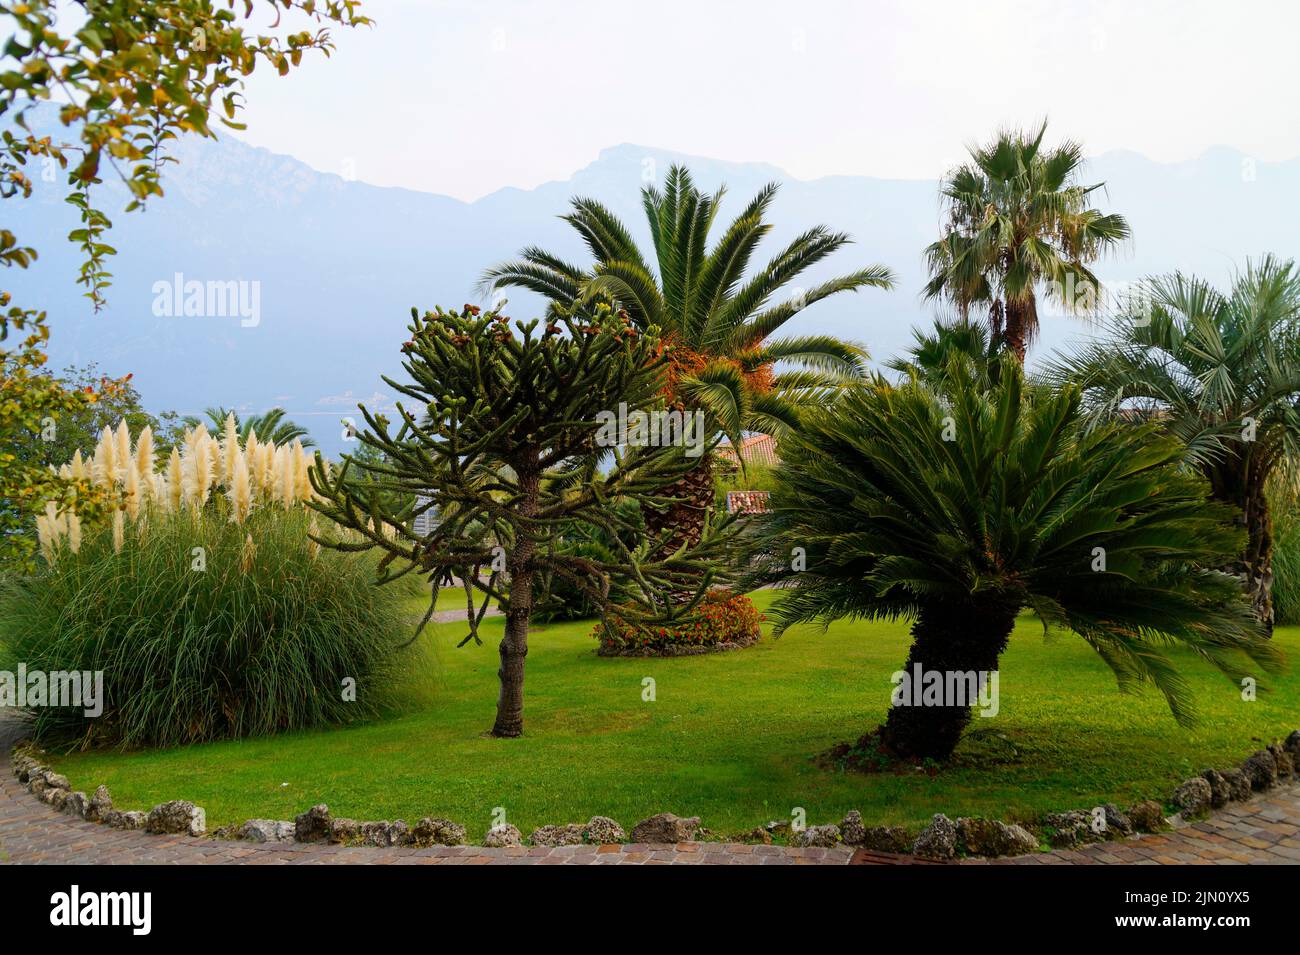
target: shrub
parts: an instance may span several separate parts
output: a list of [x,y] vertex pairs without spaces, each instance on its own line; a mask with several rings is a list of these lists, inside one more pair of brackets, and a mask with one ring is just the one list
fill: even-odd
[[1273,600],[1276,624],[1281,625],[1292,625],[1300,623],[1300,512],[1294,509],[1286,509],[1273,515]]
[[[373,714],[379,690],[393,681],[405,624],[400,594],[373,584],[373,562],[365,556],[322,550],[314,557],[307,533],[309,518],[299,509],[287,511],[266,508],[237,526],[216,512],[174,514],[131,529],[117,553],[108,527],[88,535],[76,554],[64,553],[52,569],[8,581],[0,595],[0,643],[30,671],[104,671],[105,708],[100,719],[86,719],[81,708],[38,707],[31,711],[37,738],[77,736],[88,742],[171,745],[263,734],[353,720]],[[356,680],[356,703],[343,700],[343,680]]]
[[[30,576],[8,578],[0,591],[0,645],[29,671],[103,671],[104,709],[99,718],[87,718],[81,707],[36,707],[28,711],[39,740],[79,738],[82,743],[173,745],[262,734],[351,721],[373,714],[388,690],[400,678],[407,621],[401,592],[374,586],[375,565],[371,556],[323,549],[308,537],[319,519],[298,504],[290,462],[301,450],[283,454],[281,468],[267,466],[261,483],[249,483],[243,449],[228,442],[215,459],[211,487],[193,477],[207,473],[212,440],[205,433],[189,439],[183,464],[185,491],[172,500],[163,474],[151,482],[141,478],[151,467],[146,436],[132,454],[96,455],[98,478],[121,490],[128,503],[101,526],[79,526],[73,514],[46,513],[41,534],[48,565]],[[226,493],[214,493],[222,474],[233,475]],[[345,699],[345,679],[356,680],[354,700]]]
[[601,655],[677,655],[706,652],[712,649],[749,646],[759,640],[762,617],[748,596],[720,590],[707,593],[693,616],[674,626],[662,626],[640,629],[613,615],[595,627],[592,634],[600,643],[598,651]]
[[1280,625],[1292,625],[1300,622],[1300,482],[1293,473],[1275,474],[1268,484],[1268,497],[1272,521],[1272,597],[1276,623]]

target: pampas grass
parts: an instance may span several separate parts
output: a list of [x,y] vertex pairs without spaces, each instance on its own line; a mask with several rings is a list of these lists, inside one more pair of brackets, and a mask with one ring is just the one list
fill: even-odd
[[[397,648],[408,641],[412,622],[405,607],[410,588],[377,587],[374,555],[322,549],[309,538],[309,531],[321,536],[316,514],[305,507],[307,458],[301,446],[241,448],[231,427],[220,443],[197,427],[156,471],[152,436],[144,432],[133,445],[124,428],[105,432],[89,460],[92,481],[115,492],[119,504],[106,520],[91,524],[72,511],[48,507],[37,523],[45,566],[31,577],[6,579],[0,591],[0,646],[29,670],[103,671],[106,702],[102,718],[88,719],[79,708],[37,708],[30,712],[35,736],[45,742],[168,746],[294,730],[367,718],[379,710],[424,650]],[[84,467],[78,455],[67,467]]]

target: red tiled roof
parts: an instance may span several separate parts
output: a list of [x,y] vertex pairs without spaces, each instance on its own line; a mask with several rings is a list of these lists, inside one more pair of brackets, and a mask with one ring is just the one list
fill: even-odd
[[729,514],[758,514],[770,512],[769,491],[729,491],[726,497],[726,505]]
[[[740,452],[746,464],[756,464],[775,467],[780,461],[776,451],[776,443],[772,435],[756,434],[741,440]],[[718,445],[717,452],[719,456],[734,463],[737,459],[736,449],[729,442]]]

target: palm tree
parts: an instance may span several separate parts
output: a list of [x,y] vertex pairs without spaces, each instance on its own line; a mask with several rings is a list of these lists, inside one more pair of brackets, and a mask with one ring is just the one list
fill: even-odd
[[[695,185],[687,168],[673,165],[662,192],[649,186],[641,194],[652,243],[653,268],[624,224],[607,208],[591,198],[573,198],[571,212],[563,217],[578,232],[596,261],[586,269],[536,247],[523,249],[520,259],[486,271],[481,285],[485,291],[518,286],[546,296],[552,310],[568,311],[585,298],[603,298],[624,309],[640,329],[657,326],[674,348],[666,388],[668,402],[705,413],[709,434],[722,430],[736,445],[747,430],[780,436],[796,424],[799,409],[825,400],[826,392],[865,375],[865,350],[827,335],[771,338],[806,307],[835,294],[865,287],[890,288],[894,279],[887,267],[871,266],[821,283],[778,301],[777,295],[810,268],[850,242],[849,237],[818,225],[797,237],[758,272],[746,278],[750,258],[772,226],[763,219],[779,187],[775,182],[761,189],[710,250],[707,242],[726,189],[706,196]],[[672,505],[647,515],[647,532],[670,549],[698,541],[714,500],[711,457],[705,454],[700,465],[663,493]]]
[[974,309],[986,309],[991,334],[1023,362],[1027,345],[1035,339],[1038,328],[1036,290],[1040,285],[1069,311],[1090,311],[1100,295],[1100,284],[1087,265],[1130,235],[1125,218],[1089,208],[1090,196],[1104,184],[1085,186],[1076,183],[1083,163],[1082,146],[1069,141],[1051,150],[1042,149],[1046,121],[1033,136],[1021,131],[1002,131],[990,146],[970,148],[972,161],[949,172],[942,187],[948,222],[944,236],[924,251],[931,278],[924,291],[925,298],[949,301],[964,318]]
[[[953,367],[937,391],[914,379],[895,387],[883,381],[851,391],[834,407],[806,417],[801,431],[788,436],[752,583],[767,581],[785,586],[773,610],[779,633],[797,622],[909,618],[913,640],[904,673],[939,671],[947,684],[959,675],[995,672],[1018,615],[1029,607],[1047,624],[1071,629],[1091,645],[1125,688],[1154,682],[1181,723],[1194,719],[1187,686],[1161,647],[1180,641],[1234,680],[1278,662],[1231,576],[1208,569],[1238,548],[1241,534],[1229,524],[1229,508],[1206,503],[1204,481],[1181,466],[1182,446],[1150,425],[1101,424],[1090,431],[1083,429],[1079,388],[1026,390],[1019,362],[1003,354],[994,385],[980,384],[970,368]],[[881,728],[860,742],[893,757],[942,759],[951,753],[970,718],[969,698],[949,696],[925,706],[893,706]],[[791,569],[791,547],[803,547],[802,569]]]
[[[218,406],[205,409],[204,414],[210,431],[216,434],[223,433],[228,415],[233,414],[241,443],[246,442],[251,432],[255,433],[260,442],[269,442],[279,445],[300,441],[305,448],[316,445],[307,429],[287,419],[285,410],[279,407],[273,408],[264,413],[253,415],[243,420],[236,412]],[[186,427],[194,428],[203,422],[199,416],[185,416],[182,420]]]
[[[991,372],[998,367],[996,359],[999,352],[997,344],[985,326],[967,321],[960,321],[949,324],[936,322],[931,332],[913,328],[914,343],[903,356],[891,359],[884,364],[888,369],[935,384],[947,375],[950,368],[972,369],[982,380],[988,380]],[[954,356],[960,356],[967,360],[953,366]]]
[[1106,322],[1099,339],[1049,364],[1044,373],[1052,381],[1077,381],[1085,388],[1093,419],[1150,416],[1185,445],[1185,457],[1207,477],[1215,499],[1231,505],[1248,535],[1244,547],[1229,564],[1230,571],[1240,576],[1262,624],[1272,628],[1272,531],[1265,486],[1272,472],[1294,460],[1300,445],[1300,274],[1291,261],[1281,262],[1270,256],[1237,276],[1228,295],[1221,294],[1203,280],[1178,273],[1145,281],[1130,307]]

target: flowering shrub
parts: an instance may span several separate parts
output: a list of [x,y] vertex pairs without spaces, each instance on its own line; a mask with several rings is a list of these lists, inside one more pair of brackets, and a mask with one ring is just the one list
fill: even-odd
[[596,625],[592,635],[601,643],[598,652],[602,655],[671,655],[707,652],[712,649],[749,646],[759,639],[761,622],[764,618],[747,596],[726,591],[713,591],[706,596],[690,619],[672,626],[652,627],[642,630],[613,615],[607,620]]

